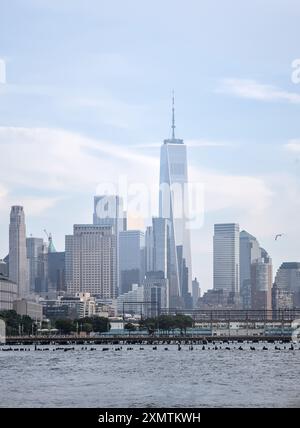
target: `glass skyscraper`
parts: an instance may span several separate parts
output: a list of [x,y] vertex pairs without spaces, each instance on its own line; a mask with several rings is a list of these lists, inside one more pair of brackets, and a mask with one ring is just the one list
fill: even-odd
[[167,220],[169,231],[168,273],[169,285],[169,304],[171,308],[183,307],[187,294],[191,288],[191,259],[190,234],[187,227],[188,215],[188,192],[187,149],[182,139],[175,138],[174,98],[173,96],[172,123],[172,139],[166,139],[161,147],[160,158],[160,180],[159,203],[159,217]]

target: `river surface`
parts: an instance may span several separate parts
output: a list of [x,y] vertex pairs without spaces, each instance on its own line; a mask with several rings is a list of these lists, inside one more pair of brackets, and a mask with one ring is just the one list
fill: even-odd
[[[55,350],[55,345],[44,351],[34,351],[34,347],[30,345],[31,352],[9,351],[4,352],[0,347],[0,407],[158,407],[300,407],[300,350],[298,344],[294,350],[289,350],[290,345],[277,344],[282,350],[274,350],[275,344],[265,344],[267,350],[262,350],[263,344],[247,344],[218,345],[223,349],[210,349],[197,345],[191,351],[186,344],[179,352],[176,345],[158,346],[156,351],[151,345],[145,345],[142,351],[139,346],[131,346],[132,350],[123,345],[122,350],[116,350],[117,346],[110,346],[108,351],[102,352],[103,345],[94,345],[95,351],[90,344],[85,351],[80,344],[71,351]],[[255,350],[250,351],[250,346],[255,346]],[[39,346],[42,350],[48,346]],[[237,350],[240,345],[244,350]],[[228,345],[230,350],[224,349]]]

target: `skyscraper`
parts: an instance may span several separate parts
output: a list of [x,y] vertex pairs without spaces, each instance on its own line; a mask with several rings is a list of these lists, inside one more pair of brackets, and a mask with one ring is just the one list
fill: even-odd
[[123,210],[123,201],[121,197],[116,195],[99,195],[94,197],[94,202],[93,225],[108,226],[112,227],[112,232],[116,237],[116,245],[115,249],[116,253],[115,256],[116,280],[117,294],[119,291],[120,286],[119,267],[119,233],[127,228],[126,214]]
[[265,250],[261,248],[259,253],[261,253],[259,258],[253,261],[251,265],[251,309],[258,310],[272,310],[272,261],[271,259]]
[[213,280],[214,290],[223,290],[235,293],[239,293],[239,225],[234,223],[229,223],[227,224],[215,224],[214,227],[213,252]]
[[169,306],[174,308],[184,306],[184,295],[187,289],[191,289],[191,259],[190,234],[187,227],[188,213],[188,188],[187,153],[186,146],[182,139],[175,138],[174,96],[173,98],[172,119],[172,139],[166,139],[161,147],[160,158],[160,181],[159,204],[159,217],[167,220],[169,224],[169,270],[168,274],[169,284]]
[[300,262],[283,262],[279,268],[276,274],[274,282],[279,290],[283,290],[292,294],[293,298],[293,303],[294,307],[300,308]]
[[138,230],[128,230],[119,232],[119,258],[120,276],[119,274],[120,282],[120,293],[125,293],[131,290],[132,284],[141,284],[144,274],[144,254],[145,240],[144,233]]
[[256,238],[244,230],[240,232],[240,291],[243,309],[251,309],[251,304],[252,299],[251,294],[251,265],[253,262],[261,257],[261,250],[258,242]]
[[116,247],[116,236],[112,232],[112,227],[108,226],[88,225],[74,225],[73,235],[66,235],[66,252],[65,256],[66,266],[67,291],[71,294],[86,292],[104,299],[111,299],[116,297],[116,269],[115,265]]
[[22,206],[12,206],[10,215],[9,236],[9,279],[18,285],[18,297],[22,298],[29,296],[28,264],[26,253],[26,231],[24,210]]
[[30,238],[26,238],[26,244],[27,256],[29,267],[29,287],[31,293],[38,292],[42,291],[40,285],[42,280],[43,262],[43,247],[44,243],[42,238],[28,237]]

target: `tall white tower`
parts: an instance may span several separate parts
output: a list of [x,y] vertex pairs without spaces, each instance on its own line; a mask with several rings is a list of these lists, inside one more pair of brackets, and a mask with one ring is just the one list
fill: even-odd
[[159,217],[166,219],[169,227],[169,266],[168,270],[169,288],[169,303],[171,308],[182,307],[187,294],[191,289],[191,256],[190,233],[187,227],[188,217],[188,182],[187,159],[187,149],[182,139],[175,138],[175,126],[174,97],[173,95],[172,116],[172,139],[166,139],[161,147],[160,158],[160,182],[159,205]]
[[10,215],[9,236],[9,276],[10,280],[16,283],[18,287],[18,297],[23,298],[29,296],[28,264],[26,252],[26,231],[24,210],[22,206],[12,206]]

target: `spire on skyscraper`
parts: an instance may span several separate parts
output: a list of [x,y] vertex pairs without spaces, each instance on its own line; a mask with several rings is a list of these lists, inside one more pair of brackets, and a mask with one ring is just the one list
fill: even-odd
[[175,111],[174,94],[174,89],[172,92],[172,138],[174,141],[175,137]]

